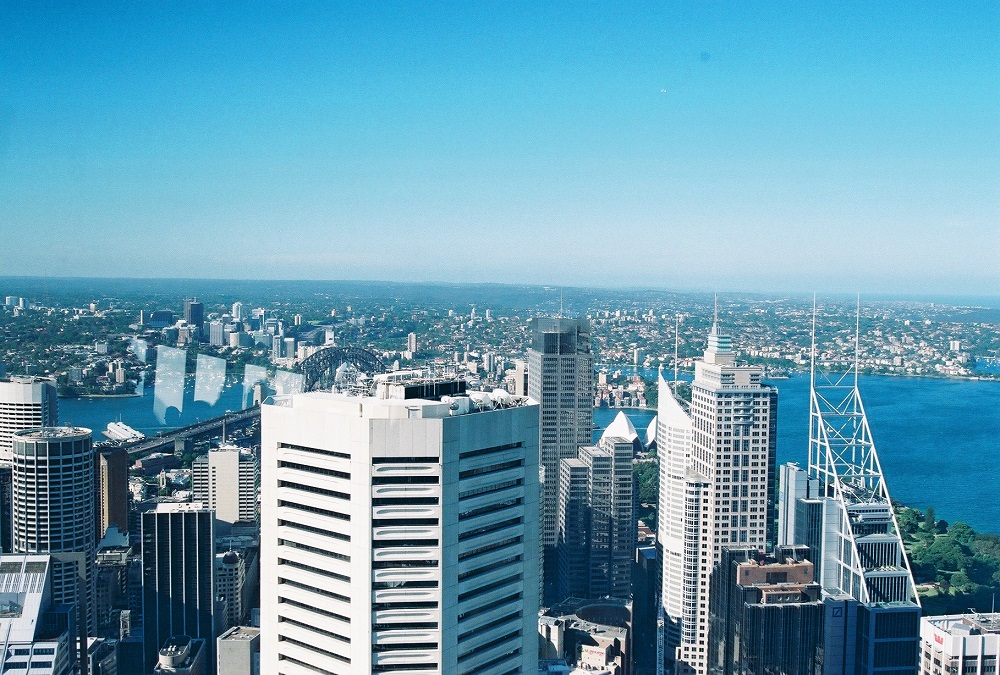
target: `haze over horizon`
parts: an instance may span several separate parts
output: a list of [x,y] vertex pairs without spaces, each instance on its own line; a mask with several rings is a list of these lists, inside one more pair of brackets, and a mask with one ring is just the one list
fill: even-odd
[[16,2],[0,10],[0,275],[326,279],[482,282],[756,291],[958,295],[1000,295],[995,253],[1000,249],[1000,3],[799,4],[691,6],[583,4],[435,5],[296,4],[98,3],[80,6]]

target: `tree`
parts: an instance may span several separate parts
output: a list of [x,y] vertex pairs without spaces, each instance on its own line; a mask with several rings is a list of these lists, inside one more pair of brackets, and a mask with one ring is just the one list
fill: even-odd
[[975,590],[975,585],[965,572],[959,571],[952,574],[950,582],[951,586],[956,592],[965,593],[971,592]]
[[948,532],[950,536],[960,543],[966,546],[971,546],[977,538],[976,532],[967,524],[958,520],[949,528]]
[[897,511],[897,521],[901,532],[905,535],[912,535],[917,532],[920,526],[920,520],[921,514],[915,509],[904,507]]
[[925,532],[932,533],[936,532],[936,522],[935,512],[933,507],[928,507],[925,513],[925,516],[922,528]]
[[970,557],[968,549],[950,537],[941,537],[934,540],[927,548],[922,557],[924,562],[930,563],[941,570],[960,570],[966,565]]
[[659,474],[657,461],[648,461],[635,464],[634,469],[634,484],[638,493],[640,503],[653,504],[657,504],[658,486],[658,478]]

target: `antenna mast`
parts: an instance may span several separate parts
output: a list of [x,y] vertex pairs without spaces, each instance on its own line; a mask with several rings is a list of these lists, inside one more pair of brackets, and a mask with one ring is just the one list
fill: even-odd
[[812,391],[815,386],[815,371],[816,349],[816,318],[817,308],[816,295],[814,292],[812,316],[811,339],[810,366],[810,387]]
[[856,317],[855,351],[854,358],[854,383],[855,389],[857,389],[858,383],[859,355],[859,344],[860,322],[860,292],[857,296]]
[[679,322],[680,314],[675,314],[675,339],[674,362],[674,368],[673,387],[674,393],[676,393],[679,364],[678,358],[679,344]]

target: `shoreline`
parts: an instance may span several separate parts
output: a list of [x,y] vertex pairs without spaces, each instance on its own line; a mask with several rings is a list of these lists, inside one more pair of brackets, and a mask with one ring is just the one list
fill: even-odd
[[[936,373],[905,373],[871,372],[862,371],[858,374],[862,377],[868,376],[883,377],[918,378],[940,380],[972,381],[987,382],[1000,382],[1000,373],[990,373],[975,375],[947,375]],[[626,365],[602,364],[595,364],[595,372],[604,367],[625,370],[649,370],[656,371],[655,367],[636,366],[632,364]],[[785,375],[764,376],[763,380],[774,379],[789,379],[793,376],[810,374],[808,369],[788,369]],[[683,371],[681,373],[691,374],[691,370]],[[680,378],[679,381],[690,382],[684,378]],[[666,382],[672,382],[669,378]]]
[[58,396],[58,398],[66,400],[71,399],[105,399],[128,398],[141,398],[144,394],[135,393],[130,394],[82,394],[74,396]]

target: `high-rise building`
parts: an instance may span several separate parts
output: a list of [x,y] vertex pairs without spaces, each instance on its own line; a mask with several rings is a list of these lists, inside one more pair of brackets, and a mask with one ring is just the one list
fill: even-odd
[[632,574],[633,630],[632,641],[633,675],[654,675],[658,672],[657,661],[657,619],[659,611],[659,576],[660,572],[655,545],[640,545],[636,550]]
[[223,321],[217,319],[210,322],[208,331],[209,343],[212,346],[222,346],[227,345],[227,335],[225,329],[225,325]]
[[51,379],[35,377],[13,377],[6,379],[0,379],[0,463],[9,465],[11,461],[12,436],[14,432],[26,429],[54,426],[57,424],[58,410],[58,402],[55,384]]
[[233,321],[241,321],[244,319],[243,308],[243,303],[238,301],[232,304],[231,313]]
[[888,489],[883,476],[858,386],[858,370],[856,360],[846,374],[826,378],[826,384],[818,384],[814,366],[812,370],[810,402],[809,472],[791,464],[782,467],[779,544],[807,545],[817,566],[817,576],[828,602],[841,601],[850,611],[846,634],[857,637],[828,649],[823,671],[829,675],[840,673],[871,674],[889,672],[912,673],[917,669],[920,607]]
[[261,671],[271,674],[389,672],[436,674],[535,672],[537,667],[538,567],[538,408],[532,402],[500,393],[463,395],[462,381],[382,382],[373,397],[314,392],[277,398],[262,407]]
[[592,443],[594,387],[593,382],[593,355],[591,351],[589,322],[585,319],[535,317],[529,323],[530,344],[528,351],[528,396],[540,404],[539,461],[541,469],[542,491],[540,536],[543,550],[544,603],[549,604],[557,601],[559,564],[556,549],[558,534],[558,503],[561,459],[576,458],[579,447]]
[[[0,632],[4,637],[4,644],[0,654],[0,672],[9,673],[25,672],[34,675],[67,675],[78,672],[79,656],[72,606],[58,603],[53,596],[50,574],[52,559],[47,555],[5,555],[0,558],[0,600],[3,604],[3,610],[0,614]],[[86,639],[84,639],[84,655],[86,652]]]
[[[142,623],[145,668],[148,673],[156,664],[162,647],[176,635],[205,640],[205,649],[215,644],[214,605],[214,572],[215,568],[213,512],[198,503],[163,503],[141,515],[143,576],[142,587],[143,598]],[[205,662],[214,663],[214,656],[208,655]]]
[[204,325],[204,304],[196,299],[184,299],[183,312],[183,317],[187,324],[195,328],[195,335],[200,337],[203,333]]
[[216,554],[215,561],[215,573],[216,599],[225,603],[222,617],[218,618],[216,622],[220,626],[220,630],[239,625],[242,621],[245,611],[243,604],[243,591],[246,578],[246,567],[244,557],[237,551],[232,550]]
[[412,332],[407,335],[407,349],[411,354],[417,352],[417,337],[416,333]]
[[662,555],[662,639],[665,668],[679,674],[707,672],[708,622],[710,577],[724,547],[746,545],[764,550],[773,539],[774,483],[777,407],[777,389],[762,383],[762,367],[737,365],[730,337],[721,333],[717,321],[712,326],[703,360],[697,361],[690,402],[680,400],[668,384],[660,379],[657,440],[660,463],[660,490],[659,544]]
[[7,553],[12,552],[11,514],[12,494],[11,450],[13,433],[20,430],[57,425],[58,407],[57,393],[53,380],[35,377],[21,377],[3,378],[0,372],[0,551]]
[[75,605],[81,662],[86,661],[87,637],[96,625],[96,599],[95,472],[91,430],[74,427],[43,427],[15,432],[13,436],[12,493],[12,549],[17,554],[49,554],[53,603]]
[[257,460],[253,453],[233,445],[222,445],[195,459],[192,463],[192,497],[194,502],[200,502],[206,507],[215,510],[217,526],[224,530],[238,521],[257,521]]
[[100,451],[96,457],[96,480],[97,492],[95,501],[97,510],[96,533],[97,540],[102,539],[109,527],[115,527],[121,532],[128,533],[128,469],[131,462],[128,453],[123,447]]
[[814,579],[814,565],[808,559],[808,547],[780,547],[770,556],[754,547],[723,548],[720,561],[712,576],[710,599],[709,671],[719,675],[748,675],[760,673],[780,673],[784,675],[823,675],[824,617],[825,611],[820,586]]
[[630,595],[631,575],[636,539],[633,502],[632,475],[633,443],[628,439],[603,435],[598,446],[582,446],[577,457],[561,460],[560,489],[557,516],[559,520],[559,535],[556,548],[559,562],[558,585],[560,597],[596,598],[611,597],[627,599]]

